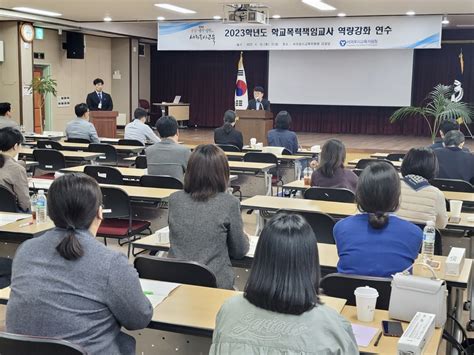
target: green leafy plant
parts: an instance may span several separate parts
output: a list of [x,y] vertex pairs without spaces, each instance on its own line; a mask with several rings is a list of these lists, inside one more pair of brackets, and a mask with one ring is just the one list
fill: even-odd
[[[453,93],[453,87],[440,84],[438,84],[429,94],[423,103],[423,106],[418,107],[412,106],[400,108],[391,115],[390,122],[393,123],[397,121],[408,117],[423,118],[428,125],[430,130],[432,139],[434,140],[438,132],[441,123],[445,120],[455,120],[459,123],[465,122],[470,123],[474,114],[472,110],[467,103],[459,102],[451,102],[451,96]],[[430,118],[433,118],[433,123],[431,123]]]
[[41,124],[44,128],[44,118],[42,114],[46,96],[49,94],[53,95],[55,98],[57,95],[57,81],[53,79],[49,76],[39,77],[34,78],[28,88],[29,91],[36,93],[40,95],[40,106]]

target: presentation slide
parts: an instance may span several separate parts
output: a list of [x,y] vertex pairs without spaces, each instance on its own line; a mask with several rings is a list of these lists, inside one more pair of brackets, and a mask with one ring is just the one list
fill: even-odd
[[270,51],[269,60],[269,87],[267,96],[272,103],[280,104],[325,105],[365,106],[407,106],[411,104],[412,75],[413,65],[413,49],[396,49],[394,50],[343,50],[285,51],[284,50]]

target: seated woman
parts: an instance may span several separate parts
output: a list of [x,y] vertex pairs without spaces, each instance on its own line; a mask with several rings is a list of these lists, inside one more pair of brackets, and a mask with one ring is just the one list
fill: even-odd
[[298,140],[296,134],[292,131],[289,130],[291,122],[291,118],[290,114],[286,111],[280,111],[277,115],[275,119],[275,129],[270,130],[267,134],[268,144],[269,146],[284,147],[293,154],[297,153],[299,145],[298,144]]
[[311,179],[311,186],[333,188],[344,188],[355,192],[358,180],[358,176],[350,170],[344,168],[344,163],[346,156],[346,152],[344,144],[340,140],[334,139],[329,139],[323,146],[321,151],[319,167],[313,173]]
[[210,355],[227,354],[227,355],[254,354],[359,354],[350,323],[331,308],[322,304],[319,298],[319,288],[320,270],[316,238],[310,226],[301,216],[293,214],[277,214],[265,225],[258,242],[250,275],[243,294],[228,299],[221,308],[217,316]]
[[339,273],[384,277],[388,277],[410,266],[418,256],[422,241],[422,231],[419,227],[392,214],[399,207],[400,193],[400,180],[397,172],[393,166],[385,162],[376,162],[365,168],[359,178],[356,194],[358,209],[363,213],[348,217],[336,223],[333,232],[338,251],[339,259],[337,267]]
[[179,191],[172,194],[169,199],[169,229],[170,247],[168,256],[184,260],[194,261],[207,266],[216,276],[218,288],[233,289],[235,275],[232,269],[230,258],[240,259],[245,256],[249,248],[248,236],[244,233],[239,200],[227,192],[229,181],[229,167],[227,159],[223,151],[215,145],[200,145],[194,150],[189,160],[184,180],[184,191]]
[[242,133],[234,128],[236,121],[238,118],[235,112],[231,110],[227,110],[224,115],[224,125],[214,130],[214,143],[219,144],[232,145],[237,147],[242,151],[243,143],[243,138]]
[[429,181],[437,176],[438,164],[437,158],[433,151],[429,148],[413,148],[407,154],[403,160],[401,170],[403,178],[401,182],[401,198],[400,207],[396,214],[402,218],[418,223],[423,224],[430,220],[435,222],[436,227],[441,229],[447,227],[448,219],[444,194],[436,187],[430,185]]
[[6,313],[6,328],[9,333],[64,339],[82,346],[90,354],[135,354],[135,338],[120,331],[122,326],[130,330],[142,329],[148,325],[153,313],[152,306],[143,293],[136,270],[129,264],[125,255],[109,249],[94,238],[102,219],[102,193],[96,181],[84,174],[67,174],[54,181],[49,190],[47,207],[49,215],[56,227],[39,237],[25,241],[17,251],[13,263],[11,291]]
[[23,136],[17,129],[10,127],[0,129],[0,186],[4,187],[16,196],[17,204],[17,208],[19,212],[27,212],[30,208],[30,201],[27,174],[24,166],[17,162],[19,151],[23,142]]

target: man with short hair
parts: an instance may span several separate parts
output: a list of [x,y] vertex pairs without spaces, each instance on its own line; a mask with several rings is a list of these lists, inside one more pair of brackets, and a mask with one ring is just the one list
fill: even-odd
[[[460,126],[456,121],[447,119],[441,122],[439,129],[439,134],[441,138],[440,139],[436,139],[434,143],[429,147],[434,150],[435,149],[443,148],[443,140],[446,134],[451,131],[455,130],[459,131],[460,130]],[[469,152],[469,150],[467,147],[463,147],[463,150]]]
[[168,175],[174,177],[180,181],[184,181],[184,173],[186,170],[188,161],[191,154],[190,149],[178,143],[179,134],[178,131],[178,124],[176,120],[173,116],[163,116],[157,121],[156,126],[157,129],[161,138],[161,141],[147,148],[146,151],[148,174],[153,175]]
[[261,110],[270,111],[270,101],[264,98],[264,92],[265,94],[263,87],[259,86],[256,86],[253,91],[254,99],[253,99],[249,101],[247,109],[250,110]]
[[97,78],[92,82],[95,87],[95,91],[87,95],[86,103],[90,110],[95,111],[113,111],[113,102],[111,96],[107,93],[103,92],[103,88],[104,82],[101,78]]
[[11,104],[7,102],[2,102],[4,103],[0,103],[0,129],[8,127],[12,127],[20,131],[20,127],[18,123],[12,119],[11,118]]
[[100,143],[96,129],[94,125],[89,122],[89,111],[88,107],[84,102],[75,106],[75,110],[76,118],[69,122],[66,127],[66,133],[67,139],[83,139],[87,140],[91,143]]
[[465,140],[464,134],[457,130],[451,130],[444,137],[444,148],[436,149],[434,151],[438,159],[439,169],[438,178],[451,179],[458,179],[473,183],[474,183],[474,155],[468,152],[462,150]]
[[147,140],[153,143],[159,142],[160,140],[155,134],[151,128],[145,123],[147,118],[148,112],[142,108],[137,108],[134,112],[134,120],[126,125],[125,128],[124,138],[139,141],[144,145]]

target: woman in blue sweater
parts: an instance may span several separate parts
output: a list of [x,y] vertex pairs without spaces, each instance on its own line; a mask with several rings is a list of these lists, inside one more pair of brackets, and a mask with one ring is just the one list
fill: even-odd
[[401,219],[391,214],[398,209],[400,197],[400,180],[394,167],[385,162],[370,164],[360,175],[356,192],[356,200],[361,214],[348,217],[338,222],[335,226],[333,232],[339,255],[338,272],[348,274],[354,274],[371,276],[388,277],[410,266],[418,256],[422,241],[422,232],[420,228],[412,223]]

